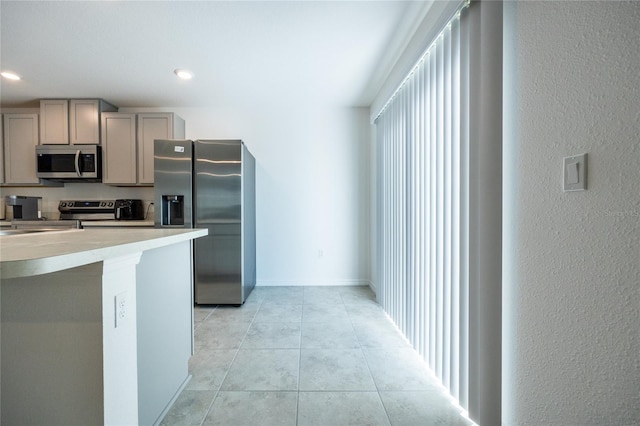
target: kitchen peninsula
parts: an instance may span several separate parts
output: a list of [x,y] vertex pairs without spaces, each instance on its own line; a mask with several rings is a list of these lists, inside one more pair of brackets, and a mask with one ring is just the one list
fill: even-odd
[[57,231],[0,237],[0,315],[2,319],[0,339],[0,408],[2,424],[152,424],[158,421],[188,380],[188,360],[192,352],[192,297],[191,240],[204,236],[208,231],[197,229],[92,229]]

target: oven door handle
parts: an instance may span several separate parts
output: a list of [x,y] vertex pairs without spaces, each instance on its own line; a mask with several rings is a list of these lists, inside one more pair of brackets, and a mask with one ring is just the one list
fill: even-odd
[[80,165],[79,162],[81,150],[77,150],[75,154],[75,165],[74,163],[76,173],[78,177],[81,177]]

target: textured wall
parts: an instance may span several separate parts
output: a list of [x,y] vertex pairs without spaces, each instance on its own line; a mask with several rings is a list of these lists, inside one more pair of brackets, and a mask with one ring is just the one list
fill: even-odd
[[[640,424],[640,2],[505,2],[505,151],[503,339],[503,423],[509,425],[605,425]],[[588,191],[562,192],[562,157],[584,153],[589,154]]]

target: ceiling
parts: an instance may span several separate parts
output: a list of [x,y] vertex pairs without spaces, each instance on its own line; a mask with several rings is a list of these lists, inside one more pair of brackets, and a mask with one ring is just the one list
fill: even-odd
[[[206,107],[228,105],[265,104],[356,106],[370,105],[400,50],[407,43],[427,2],[400,1],[83,1],[2,1],[0,3],[1,35],[0,68],[21,74],[23,80],[16,82],[2,79],[0,97],[2,107],[33,106],[41,98],[102,98],[121,107],[151,106]],[[172,72],[178,67],[193,71],[194,79],[182,82]]]

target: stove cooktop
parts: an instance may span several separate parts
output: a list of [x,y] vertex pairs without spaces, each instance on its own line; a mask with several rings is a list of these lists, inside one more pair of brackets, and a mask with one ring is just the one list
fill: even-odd
[[60,213],[60,219],[65,220],[71,219],[76,220],[80,219],[85,220],[114,220],[115,204],[115,200],[61,200],[59,203],[58,209]]

